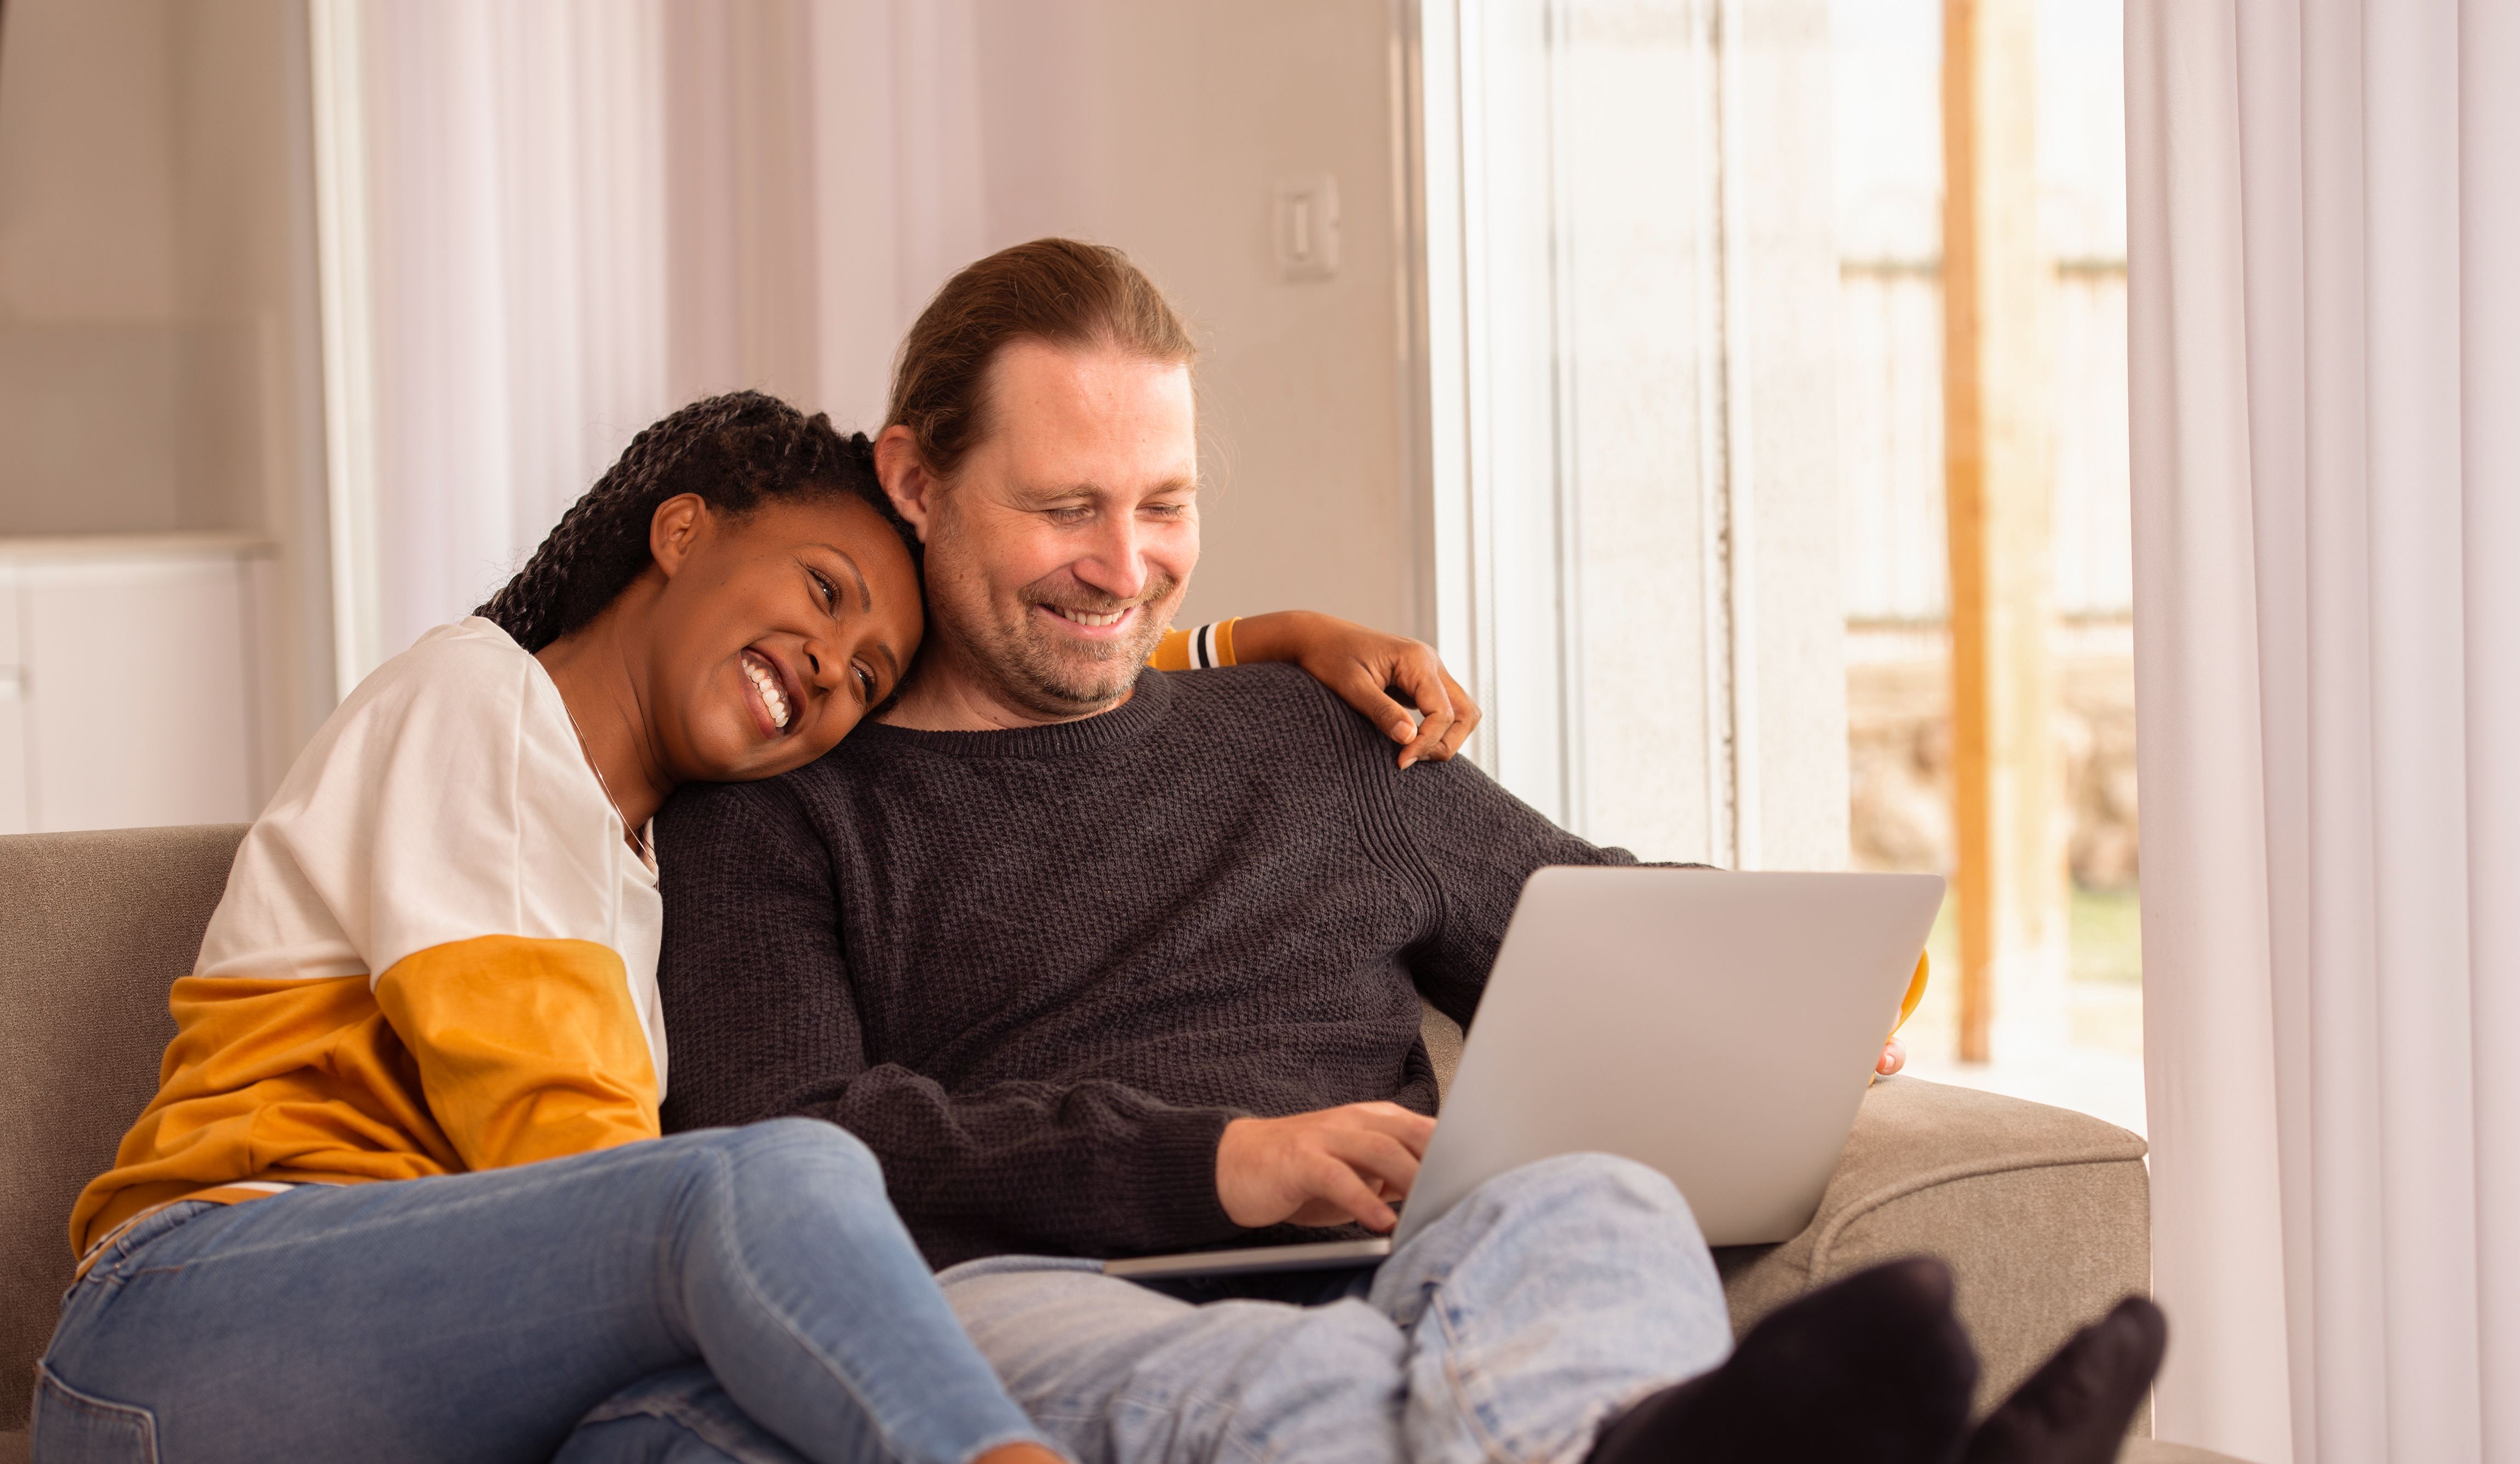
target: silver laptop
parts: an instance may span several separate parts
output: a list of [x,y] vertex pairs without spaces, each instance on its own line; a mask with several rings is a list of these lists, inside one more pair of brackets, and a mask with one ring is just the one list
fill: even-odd
[[1747,872],[1614,867],[1548,867],[1527,881],[1496,961],[1436,1132],[1392,1237],[1192,1253],[1106,1262],[1105,1273],[1142,1279],[1368,1264],[1427,1227],[1492,1176],[1559,1153],[1604,1152],[1632,1158],[1669,1176],[1688,1200],[1710,1245],[1778,1242],[1798,1233],[1816,1213],[1944,894],[1944,880],[1932,875]]

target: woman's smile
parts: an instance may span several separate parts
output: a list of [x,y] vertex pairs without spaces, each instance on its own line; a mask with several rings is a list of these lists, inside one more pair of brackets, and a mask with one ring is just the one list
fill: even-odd
[[793,724],[795,712],[802,698],[783,665],[761,650],[749,646],[741,653],[740,664],[752,693],[748,700],[766,734],[774,738],[786,735]]

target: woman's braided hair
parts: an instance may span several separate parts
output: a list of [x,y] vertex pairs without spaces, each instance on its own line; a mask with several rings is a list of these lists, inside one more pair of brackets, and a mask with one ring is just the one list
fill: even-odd
[[521,570],[474,613],[496,621],[525,651],[536,651],[592,622],[651,565],[650,531],[656,509],[666,500],[685,493],[696,494],[715,510],[740,517],[770,500],[792,501],[850,495],[873,506],[904,540],[916,566],[922,557],[920,540],[887,498],[874,472],[871,444],[863,433],[842,439],[825,414],[807,417],[783,401],[757,391],[740,391],[694,402],[641,431],[608,471],[570,508]]

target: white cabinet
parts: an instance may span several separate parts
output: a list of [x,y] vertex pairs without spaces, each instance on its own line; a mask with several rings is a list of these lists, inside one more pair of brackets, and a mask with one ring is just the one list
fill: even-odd
[[248,536],[205,533],[158,536],[0,539],[0,833],[248,821],[267,794],[261,761],[270,678],[267,653],[273,562],[269,544]]

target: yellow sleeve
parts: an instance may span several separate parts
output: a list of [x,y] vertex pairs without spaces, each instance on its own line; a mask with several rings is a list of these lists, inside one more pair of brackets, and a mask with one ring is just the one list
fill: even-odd
[[485,936],[419,951],[388,968],[376,984],[376,1000],[415,1059],[429,1112],[469,1169],[486,1170],[606,1148],[660,1134],[655,1071],[619,955],[606,946],[586,941]]
[[168,1006],[178,1029],[161,1061],[160,1089],[117,1148],[114,1167],[85,1187],[72,1213],[71,1251],[79,1255],[128,1218],[160,1204],[237,1181],[270,1176],[342,1183],[446,1175],[464,1167],[418,1092],[409,1053],[379,1009],[364,973],[332,978],[182,977],[173,984]]
[[[1154,669],[1165,671],[1185,671],[1199,668],[1202,664],[1221,667],[1239,664],[1235,655],[1233,634],[1237,619],[1231,618],[1190,631],[1173,629],[1166,632],[1148,664]],[[1210,632],[1209,658],[1202,663],[1198,639],[1202,632]]]

